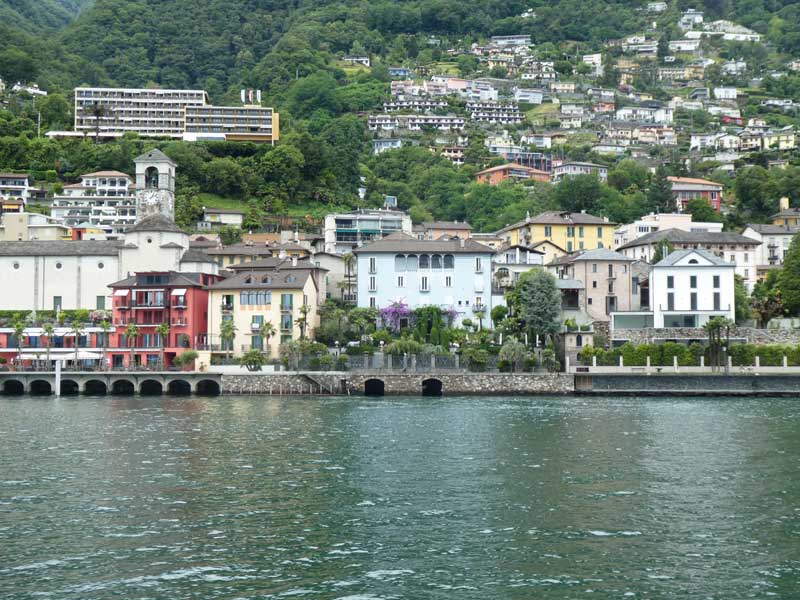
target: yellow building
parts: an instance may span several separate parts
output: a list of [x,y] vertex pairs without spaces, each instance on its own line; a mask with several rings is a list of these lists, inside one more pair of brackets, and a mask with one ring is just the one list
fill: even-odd
[[800,208],[789,208],[789,199],[786,197],[780,197],[779,204],[780,212],[779,212],[771,217],[773,225],[788,226],[796,226],[800,225]]
[[543,241],[548,241],[569,253],[581,250],[589,250],[599,248],[613,249],[614,230],[616,225],[605,218],[583,213],[576,213],[549,211],[508,226],[498,231],[498,235],[504,239],[507,244],[530,246]]
[[[239,270],[233,275],[210,286],[208,313],[209,344],[213,353],[231,352],[235,357],[251,349],[262,350],[269,356],[277,359],[279,344],[302,338],[312,339],[319,322],[319,292],[314,269],[266,269],[262,270]],[[235,326],[235,336],[231,344],[221,338],[222,322],[231,319]],[[267,340],[261,335],[261,325],[266,322],[272,323],[274,334]],[[304,306],[307,311],[304,316]]]

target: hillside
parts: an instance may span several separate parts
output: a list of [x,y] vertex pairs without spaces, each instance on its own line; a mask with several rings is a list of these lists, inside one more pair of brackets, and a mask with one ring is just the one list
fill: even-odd
[[29,33],[57,30],[63,27],[73,20],[84,8],[91,4],[91,0],[5,0],[0,5],[0,21],[12,27],[17,28]]

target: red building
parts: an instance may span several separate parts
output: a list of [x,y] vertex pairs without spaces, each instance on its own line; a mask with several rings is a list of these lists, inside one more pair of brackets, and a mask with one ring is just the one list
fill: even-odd
[[107,334],[111,338],[111,333],[105,334],[97,322],[83,323],[78,326],[67,322],[63,325],[53,324],[52,336],[48,338],[46,330],[42,327],[32,325],[25,328],[19,341],[12,326],[0,328],[0,363],[9,365],[13,368],[36,366],[42,368],[52,368],[55,360],[70,364],[78,364],[85,368],[101,366],[103,358],[104,339]]
[[478,172],[475,176],[478,183],[487,183],[491,185],[496,185],[508,179],[523,180],[531,179],[535,181],[550,183],[550,175],[548,172],[529,167],[516,163],[508,163]]
[[679,212],[685,212],[688,202],[693,199],[700,198],[706,200],[715,211],[719,212],[721,207],[723,186],[715,182],[697,178],[677,177],[667,177],[671,183],[673,195],[675,197],[677,206]]
[[[169,333],[165,345],[165,367],[169,367],[174,357],[187,349],[195,348],[199,340],[205,339],[208,329],[208,293],[207,286],[221,280],[220,276],[211,273],[167,272],[142,272],[110,285],[113,290],[113,323],[115,331],[111,336],[111,347],[108,358],[112,367],[131,367],[131,346],[133,346],[133,366],[158,366],[163,342],[157,330],[160,324],[169,323]],[[126,331],[130,323],[135,324],[138,330],[134,344],[129,340]]]

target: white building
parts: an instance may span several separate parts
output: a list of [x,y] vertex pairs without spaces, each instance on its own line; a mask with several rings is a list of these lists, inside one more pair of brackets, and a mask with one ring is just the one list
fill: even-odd
[[673,123],[673,109],[666,106],[627,106],[617,110],[615,114],[615,119],[623,121],[637,121],[641,122],[663,124],[665,125]]
[[761,243],[755,248],[756,266],[760,274],[765,274],[769,270],[781,266],[792,241],[800,230],[799,226],[768,224],[748,224],[741,233],[745,236]]
[[709,222],[693,222],[691,213],[650,213],[631,223],[622,225],[614,231],[614,249],[618,248],[646,235],[658,231],[669,229],[675,229],[690,232],[722,232],[723,223]]
[[242,227],[245,215],[244,211],[232,209],[220,209],[203,207],[203,214],[201,219],[197,225],[199,230],[209,230],[225,226]]
[[350,252],[357,247],[397,232],[412,234],[412,224],[410,216],[403,211],[380,209],[362,209],[347,213],[328,214],[325,218],[323,231],[325,247],[325,252],[333,254],[344,254]]
[[745,61],[738,59],[724,62],[721,67],[722,73],[728,75],[733,76],[737,76],[741,75],[745,73],[747,69],[747,64]]
[[515,88],[514,93],[514,100],[517,102],[531,104],[542,104],[544,95],[543,90],[524,88]]
[[565,162],[558,165],[553,165],[552,174],[552,181],[557,182],[566,177],[579,175],[594,174],[602,181],[606,181],[608,174],[608,168],[602,165],[592,163],[580,162]]
[[676,229],[663,229],[637,238],[619,247],[617,251],[629,257],[650,263],[658,248],[671,246],[673,250],[705,249],[725,261],[735,266],[735,273],[743,278],[747,290],[751,292],[757,280],[756,249],[761,243],[741,234],[730,232],[683,231]]
[[62,193],[54,196],[51,208],[51,216],[63,222],[66,226],[73,227],[86,224],[103,230],[108,234],[116,235],[122,233],[136,222],[137,213],[133,179],[127,174],[117,171],[101,171],[81,175],[79,183],[66,185]]
[[668,44],[670,52],[681,53],[692,53],[697,51],[700,46],[700,39],[683,39],[671,41]]
[[0,172],[0,198],[5,199],[19,199],[26,203],[31,199],[32,188],[30,178],[27,174],[23,173],[4,172]]
[[713,89],[714,97],[719,100],[731,100],[735,101],[737,98],[737,89],[734,87],[716,87]]
[[389,150],[401,148],[402,146],[402,140],[397,138],[380,138],[372,140],[373,155],[377,155]]
[[682,15],[679,21],[679,27],[685,30],[694,28],[694,27],[703,23],[704,17],[703,12],[695,9],[687,9]]
[[660,328],[701,328],[713,317],[723,317],[733,320],[735,316],[734,267],[709,251],[701,249],[687,249],[673,252],[651,268],[649,276],[649,311],[617,312],[612,315],[612,330],[615,338],[621,339],[625,337],[620,330],[643,327]]
[[353,251],[357,258],[358,288],[358,307],[385,308],[396,303],[406,304],[411,310],[424,306],[436,306],[457,312],[456,322],[460,323],[463,318],[469,318],[474,322],[481,320],[484,327],[489,326],[492,306],[492,259],[494,251],[485,245],[470,239],[453,239],[421,240],[403,233],[397,233]]

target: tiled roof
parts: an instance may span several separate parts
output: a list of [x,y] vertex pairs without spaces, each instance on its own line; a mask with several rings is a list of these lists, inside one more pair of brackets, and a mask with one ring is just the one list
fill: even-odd
[[751,238],[746,237],[738,233],[730,232],[715,232],[701,231],[689,232],[676,229],[666,229],[647,234],[619,247],[618,250],[649,245],[663,241],[667,241],[673,243],[681,243],[690,244],[694,243],[717,244],[758,245],[761,243]]
[[132,179],[130,175],[122,172],[113,170],[107,171],[100,171],[84,174],[80,177],[123,177],[128,179]]
[[287,270],[281,271],[251,272],[245,271],[239,272],[210,286],[209,289],[220,290],[263,289],[303,289],[311,274],[311,270]]
[[203,263],[215,263],[215,261],[204,252],[198,249],[189,247],[189,249],[184,252],[181,258],[182,263],[186,262]]
[[547,211],[536,216],[528,218],[503,228],[498,233],[515,229],[530,224],[546,224],[569,225],[616,225],[616,223],[609,222],[603,218],[586,213],[579,212]]
[[452,221],[437,221],[433,222],[427,222],[422,224],[425,229],[439,229],[462,230],[471,230],[472,228],[470,224],[466,222]]
[[485,245],[471,239],[452,239],[440,238],[436,240],[421,240],[403,233],[397,232],[359,248],[353,250],[353,254],[359,254],[393,252],[420,252],[488,254],[493,254],[494,250]]
[[655,265],[656,267],[671,266],[675,265],[679,261],[692,254],[697,254],[708,261],[715,266],[729,266],[733,267],[734,265],[725,261],[707,250],[701,249],[686,249],[674,251],[660,261]]
[[127,232],[170,232],[183,233],[183,231],[173,220],[166,216],[161,214],[153,214],[145,217],[139,221],[132,227],[128,228]]
[[764,224],[752,223],[747,225],[747,227],[761,234],[768,235],[793,235],[800,232],[800,226],[793,226],[770,224]]
[[174,286],[202,286],[202,279],[200,273],[192,272],[181,272],[169,271],[169,279],[167,283],[153,284],[140,284],[136,275],[131,276],[117,282],[108,285],[108,287],[131,288],[139,287],[148,288],[163,286],[167,287]]
[[37,240],[35,241],[0,241],[0,256],[50,256],[55,257],[78,256],[118,256],[118,250],[122,245],[122,241],[112,240],[85,240],[77,241]]

